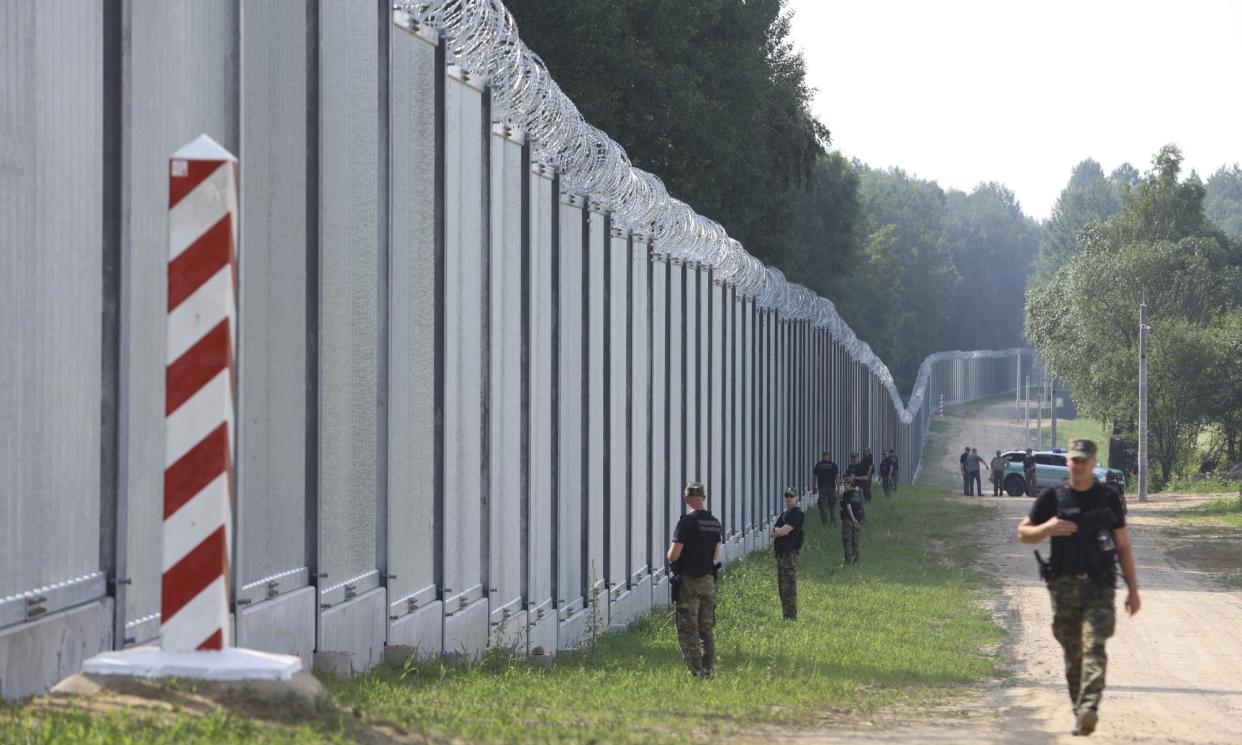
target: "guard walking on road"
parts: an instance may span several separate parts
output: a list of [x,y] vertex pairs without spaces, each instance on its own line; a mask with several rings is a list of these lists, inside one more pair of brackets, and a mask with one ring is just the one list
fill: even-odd
[[771,534],[777,566],[778,588],[784,618],[788,620],[797,620],[797,560],[803,541],[803,526],[805,515],[797,504],[797,492],[792,488],[787,488],[784,494],[787,509],[777,519]]
[[830,522],[836,525],[836,505],[840,482],[840,475],[838,466],[832,459],[831,451],[824,451],[819,462],[814,466],[813,475],[816,482],[818,495],[817,506],[821,519],[821,524],[826,525]]
[[672,570],[678,637],[683,657],[691,674],[709,677],[714,674],[715,658],[714,634],[716,591],[715,577],[720,550],[722,534],[721,524],[705,507],[706,496],[703,484],[695,482],[686,486],[683,498],[690,511],[679,520],[666,555]]
[[1046,563],[1035,553],[1051,596],[1054,636],[1063,648],[1066,678],[1076,720],[1073,735],[1090,735],[1095,728],[1104,687],[1107,661],[1105,643],[1115,630],[1115,575],[1118,562],[1128,588],[1125,608],[1132,616],[1141,609],[1136,572],[1120,494],[1113,486],[1096,482],[1093,470],[1096,464],[1096,445],[1092,440],[1074,439],[1068,448],[1069,481],[1043,490],[1018,528],[1018,538],[1029,545],[1051,538],[1051,555]]

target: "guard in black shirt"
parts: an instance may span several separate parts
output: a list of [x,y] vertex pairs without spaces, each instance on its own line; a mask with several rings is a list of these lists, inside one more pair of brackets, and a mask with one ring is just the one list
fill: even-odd
[[1018,528],[1018,537],[1023,543],[1034,544],[1051,537],[1051,555],[1046,565],[1041,560],[1041,573],[1047,581],[1052,601],[1054,636],[1063,648],[1068,687],[1076,719],[1073,735],[1089,735],[1095,728],[1104,687],[1107,657],[1104,645],[1115,629],[1115,565],[1119,563],[1129,591],[1124,605],[1132,616],[1141,608],[1135,566],[1119,493],[1111,486],[1095,481],[1096,443],[1087,439],[1074,439],[1068,450],[1070,476],[1068,482],[1043,490]]
[[683,499],[691,512],[682,517],[675,528],[673,539],[666,555],[671,567],[674,581],[678,638],[684,659],[691,674],[711,677],[714,673],[715,652],[714,633],[716,592],[715,583],[716,563],[719,557],[722,534],[721,524],[705,507],[705,490],[703,484],[695,482],[687,485]]
[[863,456],[859,464],[862,468],[858,473],[865,478],[855,480],[862,489],[864,501],[871,502],[871,486],[875,471],[872,452],[870,447],[864,447]]
[[839,467],[832,459],[832,452],[824,451],[819,462],[814,466],[813,475],[816,482],[818,495],[817,506],[821,519],[821,524],[829,524],[836,525],[836,504],[840,481]]
[[773,545],[777,565],[778,587],[784,619],[797,620],[797,583],[796,572],[797,558],[803,542],[803,533],[804,513],[797,505],[797,492],[789,487],[785,492],[786,511],[777,519],[770,535],[774,540]]

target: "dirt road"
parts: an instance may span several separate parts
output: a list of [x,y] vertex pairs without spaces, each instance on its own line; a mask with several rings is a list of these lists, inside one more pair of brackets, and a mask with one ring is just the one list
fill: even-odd
[[[1135,618],[1124,616],[1124,587],[1118,589],[1119,618],[1115,637],[1110,641],[1107,689],[1093,742],[1186,743],[1242,743],[1242,592],[1226,590],[1216,575],[1186,566],[1177,534],[1159,527],[1161,512],[1186,506],[1197,498],[1154,498],[1146,504],[1131,503],[1129,520],[1141,587],[1142,610]],[[1082,742],[1068,734],[1074,722],[1064,683],[1061,650],[1051,635],[1051,612],[1047,591],[1037,577],[1031,547],[1018,543],[1013,531],[1030,506],[1030,498],[967,498],[994,507],[982,566],[1001,587],[996,613],[1009,632],[1007,679],[980,692],[975,701],[937,716],[917,716],[844,732],[834,727],[800,736],[775,738],[783,742],[834,742],[1039,743]],[[988,454],[1021,446],[1021,429],[1014,421],[1013,403],[982,407],[961,407],[945,412],[947,447],[935,447],[935,462],[924,462],[922,482],[961,487],[957,456],[967,443]]]

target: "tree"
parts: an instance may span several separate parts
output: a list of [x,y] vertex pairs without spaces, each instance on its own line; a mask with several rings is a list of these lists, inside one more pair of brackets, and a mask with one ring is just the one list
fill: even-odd
[[796,240],[798,195],[810,187],[817,159],[830,139],[828,130],[808,112],[812,92],[806,84],[804,62],[789,40],[790,15],[779,0],[622,0],[509,0],[506,4],[514,15],[525,43],[544,60],[550,73],[587,120],[623,145],[635,166],[659,175],[672,195],[723,225],[748,251],[765,262],[795,269],[786,273],[793,281],[803,281],[798,267],[806,264]]
[[1242,170],[1236,162],[1232,167],[1221,167],[1209,178],[1205,185],[1204,210],[1210,220],[1235,241],[1242,241]]
[[788,276],[802,277],[807,286],[824,297],[839,297],[846,286],[846,277],[854,274],[867,259],[863,247],[863,217],[860,193],[860,177],[848,160],[838,152],[831,152],[820,158],[816,165],[813,188],[799,197],[797,245],[801,251],[788,268],[783,268]]
[[948,337],[952,346],[958,348],[1004,348],[1018,345],[1022,336],[1024,291],[1027,274],[1037,251],[1040,232],[1038,225],[1021,211],[1021,207],[1012,191],[997,182],[978,185],[970,194],[954,191],[947,193],[943,235],[963,284],[952,304]]
[[1125,196],[1122,211],[1106,222],[1087,226],[1080,235],[1081,252],[1070,259],[1046,284],[1027,293],[1026,335],[1042,356],[1073,389],[1083,413],[1133,431],[1137,389],[1138,303],[1147,301],[1152,327],[1149,355],[1149,416],[1152,453],[1166,482],[1202,426],[1214,418],[1218,389],[1237,376],[1221,379],[1204,373],[1217,369],[1221,318],[1242,303],[1242,274],[1228,240],[1207,221],[1202,209],[1203,187],[1193,179],[1179,180],[1181,153],[1169,145],[1154,157],[1152,170]]
[[1035,286],[1045,284],[1055,271],[1079,251],[1078,234],[1087,225],[1107,219],[1121,209],[1121,193],[1130,184],[1130,174],[1124,168],[1134,169],[1127,164],[1114,171],[1112,178],[1106,178],[1099,163],[1089,158],[1074,167],[1068,184],[1059,196],[1050,216],[1042,228],[1034,273],[1031,279]]

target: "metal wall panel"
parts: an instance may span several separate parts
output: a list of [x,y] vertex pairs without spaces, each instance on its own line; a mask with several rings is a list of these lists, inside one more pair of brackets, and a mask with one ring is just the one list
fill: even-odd
[[379,97],[378,17],[373,5],[324,3],[320,6],[319,227],[319,528],[318,563],[320,604],[336,604],[377,586],[377,476],[379,196]]
[[668,541],[668,494],[672,491],[669,478],[670,449],[668,435],[670,420],[668,412],[669,392],[669,365],[668,344],[669,338],[668,279],[669,261],[663,256],[657,256],[650,265],[651,351],[651,419],[650,423],[651,441],[650,485],[652,506],[651,519],[651,540],[650,547],[653,571],[661,571],[664,565],[663,553]]
[[697,387],[696,396],[697,427],[695,445],[697,456],[695,468],[696,479],[705,483],[710,509],[719,511],[720,503],[719,483],[713,483],[712,462],[713,408],[713,376],[715,369],[712,358],[714,349],[713,326],[719,322],[713,315],[713,287],[710,268],[700,267],[694,276],[697,287],[696,299],[698,332],[696,364],[694,368]]
[[436,353],[435,336],[437,266],[435,184],[436,113],[434,108],[437,67],[434,40],[393,28],[391,40],[390,111],[391,141],[389,309],[387,563],[389,616],[401,617],[435,600],[436,465],[435,460]]
[[120,490],[128,505],[126,547],[129,584],[124,611],[127,639],[141,643],[158,634],[161,565],[151,558],[160,556],[162,543],[166,340],[168,159],[170,154],[204,132],[232,153],[238,152],[238,20],[236,4],[154,0],[130,0],[124,20],[122,142],[122,252],[122,429]]
[[558,350],[556,389],[558,395],[557,428],[558,436],[556,497],[558,506],[557,607],[581,600],[587,576],[584,571],[585,553],[584,507],[593,494],[585,479],[584,454],[586,450],[585,349],[590,342],[586,335],[584,305],[586,298],[584,277],[586,247],[583,242],[585,218],[580,199],[554,194],[559,203],[558,292],[557,338]]
[[629,397],[630,417],[630,533],[629,572],[631,578],[651,568],[647,548],[649,544],[650,482],[651,463],[649,451],[650,435],[650,381],[651,365],[650,342],[649,259],[649,243],[640,239],[634,239],[631,254],[631,289],[632,294],[630,320],[631,382]]
[[[483,116],[482,91],[463,81],[459,71],[449,76],[446,92],[446,206],[444,412],[444,568],[443,593],[447,600],[457,598],[471,603],[481,595],[483,582],[483,468],[483,366],[485,277],[483,260],[486,249],[483,150],[488,133]],[[446,607],[446,613],[457,610],[460,603]]]
[[488,484],[484,487],[488,508],[489,538],[487,588],[491,612],[508,607],[522,596],[524,528],[522,483],[523,391],[523,257],[524,229],[523,181],[530,176],[523,160],[522,143],[493,132],[490,151],[491,196],[489,322],[487,337],[490,342],[488,408]]
[[[553,451],[553,396],[565,394],[556,386],[553,349],[556,318],[561,315],[554,274],[560,218],[555,208],[560,203],[553,180],[541,171],[529,174],[529,282],[526,302],[529,315],[528,458],[528,505],[527,586],[524,590],[528,607],[539,607],[553,599],[553,542],[572,543],[573,535],[557,534],[558,517],[554,500],[554,471],[559,465]],[[577,432],[570,436],[571,441],[578,442]]]
[[723,538],[733,534],[731,530],[733,507],[731,494],[724,477],[724,456],[726,399],[728,392],[724,385],[726,368],[725,341],[724,287],[709,280],[707,288],[711,322],[709,341],[709,367],[707,371],[709,384],[708,437],[710,448],[708,455],[709,478],[713,495],[714,514],[722,520]]
[[631,516],[630,509],[632,495],[629,488],[629,441],[628,437],[630,369],[628,342],[631,303],[630,274],[630,239],[628,234],[614,230],[609,238],[606,259],[608,263],[608,345],[605,373],[607,377],[608,435],[606,476],[609,486],[609,510],[606,517],[608,534],[608,565],[607,576],[611,585],[624,588],[628,583],[627,555]]
[[82,594],[56,602],[45,591],[47,612],[100,596],[100,438],[103,184],[102,13],[98,4],[79,7],[45,3],[6,3],[0,10],[0,68],[5,79],[0,107],[0,342],[7,351],[0,360],[0,542],[0,627],[27,620],[25,597],[8,608],[3,598],[75,579],[83,580]]
[[674,259],[669,263],[669,303],[668,307],[669,361],[668,413],[669,421],[669,445],[668,452],[670,476],[668,490],[664,497],[668,506],[666,518],[668,527],[667,534],[671,540],[673,528],[684,513],[681,497],[682,492],[689,479],[686,468],[687,458],[686,436],[687,432],[687,397],[686,358],[687,334],[685,284],[687,269],[683,263]]
[[[239,310],[237,500],[235,579],[238,595],[254,602],[307,585],[309,579],[306,552],[306,464],[307,200],[307,87],[308,7],[280,7],[264,2],[241,3],[241,136],[240,140],[241,220],[239,263]],[[402,177],[420,183],[422,174],[414,169]]]
[[699,412],[700,397],[699,381],[701,377],[699,346],[701,308],[700,304],[699,269],[691,262],[684,265],[683,310],[685,340],[683,349],[685,377],[684,396],[684,476],[682,486],[691,481],[704,482],[708,477],[699,468],[700,417]]
[[609,578],[605,544],[607,506],[606,481],[608,477],[605,465],[606,409],[608,402],[605,396],[606,357],[605,310],[607,302],[605,272],[608,237],[606,216],[592,208],[589,213],[589,235],[586,247],[586,259],[588,263],[588,305],[587,326],[588,374],[588,413],[588,462],[585,486],[589,494],[588,510],[589,516],[587,580],[593,587],[604,584]]

